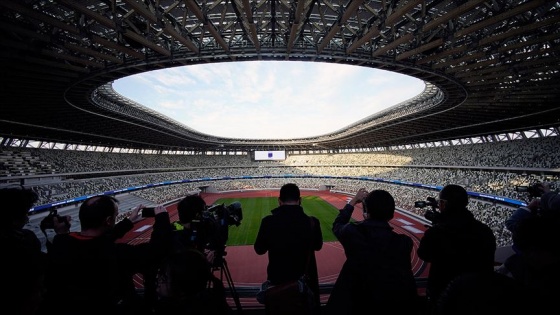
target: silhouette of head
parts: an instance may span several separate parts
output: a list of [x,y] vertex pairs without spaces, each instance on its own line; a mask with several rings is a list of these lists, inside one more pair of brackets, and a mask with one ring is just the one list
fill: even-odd
[[178,211],[179,221],[182,223],[186,223],[190,222],[197,217],[199,217],[206,208],[206,203],[200,195],[194,194],[193,195],[189,195],[185,197],[179,202],[178,207]]
[[31,190],[20,188],[4,188],[0,190],[0,200],[2,200],[2,212],[3,218],[0,222],[1,228],[12,228],[10,227],[21,228],[28,222],[28,213],[38,199],[37,194]]
[[280,190],[279,199],[280,203],[299,203],[301,200],[300,192],[299,188],[296,184],[292,183],[287,183],[282,186]]
[[465,209],[468,204],[468,194],[466,190],[461,186],[453,184],[450,184],[443,187],[439,194],[439,206],[441,211],[444,212],[449,210],[460,209]]
[[82,230],[105,228],[110,228],[114,226],[118,212],[118,206],[119,202],[115,197],[107,195],[100,195],[91,197],[85,200],[80,207],[79,212],[80,225]]
[[372,190],[363,201],[364,213],[364,218],[371,220],[388,221],[392,219],[394,215],[395,205],[394,199],[390,193],[384,190]]

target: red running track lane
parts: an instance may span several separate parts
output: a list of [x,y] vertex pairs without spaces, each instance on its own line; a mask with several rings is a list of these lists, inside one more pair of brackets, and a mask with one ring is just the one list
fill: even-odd
[[[227,253],[225,257],[230,274],[235,287],[242,287],[247,286],[251,287],[258,286],[266,279],[266,268],[268,261],[267,255],[257,255],[252,246],[229,246],[225,249]],[[316,253],[319,277],[319,282],[323,284],[334,283],[346,258],[340,242],[325,242],[322,249]],[[394,228],[396,232],[408,235],[413,239],[414,243],[413,255],[411,259],[414,273],[417,277],[426,278],[428,273],[428,269],[425,264],[415,253],[420,240],[426,228],[423,223],[411,217],[396,211],[394,219],[390,223]],[[220,193],[207,193],[201,194],[208,205],[212,204],[219,199],[224,198],[278,197],[279,190],[262,190],[260,191],[239,191]],[[120,241],[135,244],[145,242],[149,239],[154,218],[148,218],[136,224],[134,229],[125,235]],[[302,196],[317,195],[340,210],[345,205],[349,196],[342,194],[325,191],[311,191],[301,190]],[[178,220],[176,204],[167,206],[171,221]],[[353,216],[356,220],[362,220],[361,204],[357,206]],[[141,277],[137,281],[137,285],[141,288]]]

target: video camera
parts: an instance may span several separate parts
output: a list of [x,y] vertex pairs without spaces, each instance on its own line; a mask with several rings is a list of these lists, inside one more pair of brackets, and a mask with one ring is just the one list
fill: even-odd
[[214,252],[214,265],[221,265],[217,259],[221,259],[225,254],[225,249],[226,243],[229,237],[229,226],[239,226],[243,217],[242,212],[242,207],[240,202],[234,202],[229,205],[221,204],[216,204],[208,206],[202,213],[200,217],[191,222],[191,227],[194,238],[200,237],[198,240],[192,239],[206,249]]
[[[543,195],[544,191],[544,184],[540,182],[537,182],[530,185],[520,186],[515,186],[515,191],[519,192],[528,193],[530,199],[536,198],[540,198]],[[548,186],[551,191],[555,189],[554,185],[552,184],[548,184]]]
[[47,229],[54,229],[54,220],[55,216],[57,218],[59,222],[64,222],[65,224],[69,224],[67,217],[58,215],[57,210],[58,209],[52,208],[49,213],[40,223],[40,228],[43,232]]
[[206,210],[207,216],[213,216],[216,220],[221,221],[221,225],[225,225],[229,226],[232,225],[239,226],[243,217],[242,214],[242,207],[240,203],[236,201],[227,206],[224,204],[216,204],[209,206]]
[[420,208],[422,209],[429,206],[432,209],[427,209],[424,214],[424,217],[428,220],[433,224],[438,222],[440,218],[441,214],[440,212],[435,209],[439,208],[437,200],[433,197],[427,197],[426,201],[417,201],[413,204],[416,208]]

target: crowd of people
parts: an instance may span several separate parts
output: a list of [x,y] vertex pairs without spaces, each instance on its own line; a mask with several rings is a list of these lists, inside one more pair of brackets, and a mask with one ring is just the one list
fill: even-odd
[[32,156],[37,158],[33,163],[43,162],[51,167],[57,173],[70,173],[104,171],[116,171],[132,169],[161,169],[170,168],[183,169],[213,166],[293,166],[322,165],[335,166],[339,165],[382,166],[446,166],[504,168],[527,168],[552,169],[560,167],[560,160],[550,153],[560,150],[560,141],[555,136],[505,141],[497,141],[473,144],[448,145],[419,148],[395,149],[358,153],[339,152],[340,154],[325,153],[309,154],[288,154],[286,161],[252,161],[250,156],[243,154],[203,155],[115,153],[72,150],[38,149],[10,147],[3,150],[15,154],[22,151],[30,151]]
[[[554,138],[498,143],[373,153],[294,155],[282,162],[257,163],[242,155],[206,156],[127,155],[117,154],[47,150],[34,151],[43,163],[47,161],[59,174],[133,169],[153,171],[131,175],[87,178],[83,180],[61,179],[1,190],[9,216],[2,226],[2,242],[14,258],[8,268],[14,271],[8,280],[14,289],[8,296],[8,301],[18,309],[17,314],[69,313],[96,314],[106,309],[125,314],[164,314],[183,311],[194,299],[219,306],[214,314],[226,314],[232,310],[211,299],[226,299],[223,290],[210,271],[212,264],[200,246],[186,249],[178,245],[193,238],[191,222],[206,204],[185,198],[185,192],[197,192],[202,184],[220,191],[255,189],[280,189],[279,207],[263,220],[255,245],[256,254],[268,254],[267,280],[271,286],[299,277],[305,268],[306,252],[304,239],[311,238],[313,252],[322,248],[322,236],[305,234],[319,229],[319,221],[310,229],[303,223],[308,221],[300,204],[299,189],[329,189],[353,196],[333,223],[332,229],[344,248],[347,259],[326,308],[334,314],[353,313],[363,307],[364,301],[411,306],[411,312],[422,309],[429,314],[459,314],[458,309],[480,312],[483,305],[469,302],[473,288],[508,292],[485,300],[487,307],[501,308],[512,297],[524,297],[541,305],[550,305],[560,279],[551,276],[560,264],[559,249],[553,232],[560,220],[560,197],[547,184],[559,182],[558,174],[534,168],[560,168],[560,157],[549,152],[558,152],[560,142]],[[173,200],[182,199],[179,222],[170,222],[164,207],[156,206],[156,218],[151,239],[143,245],[129,245],[117,241],[140,220],[141,204],[126,213],[118,210],[118,200],[109,196],[89,197],[80,207],[80,231],[69,232],[69,218],[55,217],[51,225],[57,234],[44,252],[34,232],[26,229],[29,208],[34,205],[55,202],[105,191],[168,181],[210,177],[208,181],[176,184],[134,191],[136,195],[160,205]],[[415,202],[435,196],[440,215],[423,237],[417,253],[420,258],[431,263],[427,292],[428,305],[421,305],[410,282],[410,258],[412,248],[408,238],[394,235],[388,223],[396,209],[423,217],[427,209],[415,207]],[[469,198],[467,190],[527,201],[527,206],[519,208],[489,200]],[[200,269],[201,282],[211,283],[212,292],[184,285],[194,274],[178,269],[178,264]],[[444,189],[429,189],[376,181],[341,178],[346,176],[390,179],[442,187]],[[496,247],[512,245],[516,253],[497,269],[493,264]],[[545,183],[540,199],[516,190],[515,186],[530,185],[536,182]],[[275,239],[287,226],[294,233],[294,221],[301,222],[301,233],[289,241]],[[140,298],[134,289],[133,277],[142,273],[146,290]],[[364,221],[350,222],[351,211],[362,206]],[[264,176],[259,178],[210,180],[225,177]],[[61,309],[60,296],[72,297]],[[316,275],[316,262],[311,258],[311,275]],[[314,281],[310,284],[318,298],[318,283]],[[69,279],[60,276],[68,273],[82,275]],[[396,278],[403,283],[396,288],[390,285]],[[355,270],[364,270],[366,274],[355,274]],[[381,275],[371,269],[387,271]],[[526,304],[517,301],[521,310]],[[193,299],[193,290],[200,292]],[[371,283],[384,284],[375,288]]]
[[[419,297],[411,265],[413,247],[411,237],[394,232],[388,222],[393,218],[396,206],[395,198],[386,190],[361,187],[340,212],[332,224],[332,231],[343,246],[346,258],[325,307],[328,314],[357,314],[373,302],[379,310],[388,311],[397,306],[404,314],[476,314],[489,309],[523,310],[533,304],[552,306],[560,281],[554,274],[560,264],[560,251],[554,232],[560,221],[560,196],[545,184],[539,186],[539,196],[526,206],[516,209],[506,220],[506,228],[512,233],[515,253],[497,268],[495,264],[496,239],[491,228],[476,218],[469,206],[469,196],[463,186],[448,183],[439,191],[434,208],[437,214],[420,241],[416,254],[430,265],[425,304]],[[179,200],[179,221],[170,222],[166,209],[161,205],[155,206],[155,219],[150,239],[146,243],[132,244],[118,241],[142,219],[143,204],[135,207],[125,219],[118,221],[119,201],[110,195],[93,196],[82,202],[79,211],[80,231],[70,232],[71,217],[51,216],[49,226],[56,234],[43,253],[35,233],[25,229],[30,208],[38,199],[33,191],[20,187],[0,189],[0,193],[6,204],[7,219],[2,225],[0,239],[14,263],[10,265],[14,277],[8,277],[12,299],[5,302],[20,314],[97,314],[106,311],[132,315],[168,314],[186,311],[195,314],[229,314],[233,311],[227,302],[223,283],[213,275],[209,249],[216,249],[208,237],[197,233],[206,205],[200,195],[188,195]],[[320,221],[305,214],[298,185],[290,182],[281,185],[277,208],[262,220],[253,248],[258,255],[268,254],[267,288],[277,286],[306,274],[307,284],[314,296],[304,314],[317,315],[321,313],[317,265],[313,254],[323,246]],[[299,301],[283,301],[281,310],[270,305],[265,291],[264,305],[266,314],[283,314]],[[472,289],[490,289],[503,293],[472,303]],[[141,273],[145,288],[142,295],[135,289],[134,277]],[[352,213],[360,203],[364,221],[351,221]],[[65,302],[61,309],[61,296]]]
[[[297,183],[303,189],[317,190],[324,186],[329,185],[333,186],[333,191],[343,193],[349,193],[357,186],[364,186],[370,189],[383,189],[389,191],[392,195],[397,196],[396,201],[397,208],[418,215],[422,217],[426,209],[416,208],[414,205],[416,201],[423,200],[438,193],[436,191],[401,185],[378,182],[344,179],[298,178]],[[470,198],[469,202],[476,217],[491,226],[498,240],[499,246],[509,245],[511,241],[511,234],[502,223],[515,210],[511,206],[479,199]],[[256,190],[275,189],[294,179],[288,178],[261,178],[259,179],[219,180],[203,182],[219,191],[231,191],[252,189]],[[155,203],[165,203],[180,198],[187,192],[198,192],[202,183],[198,182],[177,184],[134,191],[132,194]],[[94,194],[103,191],[126,187],[130,184],[140,184],[127,182],[121,177],[113,177],[109,179],[97,179],[85,181],[83,186],[72,181],[73,187],[87,188],[72,197]],[[145,175],[141,185],[167,180],[169,176]],[[98,185],[94,183],[113,184],[110,186]],[[121,181],[123,186],[118,186],[115,182]],[[528,195],[521,195],[527,198]]]
[[[255,162],[242,155],[211,155],[207,156],[151,155],[37,149],[10,149],[29,152],[38,161],[55,166],[57,174],[135,169],[140,170],[152,169],[151,172],[138,171],[136,175],[107,176],[82,179],[69,178],[50,182],[45,180],[27,186],[36,192],[39,198],[37,204],[54,203],[101,192],[162,182],[190,179],[253,176],[282,176],[288,174],[296,176],[324,176],[328,178],[297,178],[297,184],[303,189],[320,189],[326,186],[334,187],[336,192],[351,193],[356,186],[365,186],[369,189],[381,188],[396,196],[396,208],[420,215],[426,210],[414,207],[415,202],[435,194],[434,190],[380,182],[361,182],[351,179],[337,178],[348,176],[378,178],[438,186],[457,182],[469,191],[529,202],[528,193],[517,191],[516,187],[530,185],[536,182],[560,183],[558,174],[542,172],[541,167],[559,168],[560,158],[553,154],[546,154],[560,148],[560,141],[555,137],[480,144],[366,153],[291,155],[283,162]],[[476,217],[490,226],[493,230],[499,246],[511,245],[511,232],[504,227],[503,222],[515,209],[506,204],[471,198],[469,202]],[[208,180],[203,183],[221,191],[256,189],[276,189],[291,179],[272,178],[240,179],[227,180]],[[164,203],[181,197],[187,191],[198,191],[199,181],[133,191],[133,194],[157,203]]]
[[[69,174],[67,181],[62,178],[48,180],[44,178],[37,182],[31,181],[29,185],[39,196],[38,204],[46,204],[98,192],[165,181],[231,176],[278,176],[288,174],[299,176],[362,176],[419,183],[427,185],[444,185],[448,183],[460,183],[469,191],[501,196],[513,199],[524,199],[525,195],[516,191],[515,187],[541,181],[558,182],[558,173],[545,173],[542,169],[556,169],[560,167],[560,159],[550,152],[556,152],[560,147],[560,141],[555,137],[430,148],[361,153],[288,155],[286,161],[264,162],[253,161],[246,155],[168,155],[111,153],[45,149],[10,148],[1,152],[6,155],[24,152],[33,157],[33,163],[45,163],[53,167],[54,174],[67,174],[132,170],[132,175],[111,176],[106,173],[80,180]],[[232,180],[225,189],[262,188],[260,184],[254,186],[251,181]],[[325,179],[320,183],[297,183],[303,188],[317,188],[320,184],[338,186],[336,178],[331,180]],[[8,175],[3,180],[10,180]]]
[[[55,234],[52,240],[47,240],[47,250],[43,251],[35,233],[25,228],[30,208],[37,200],[36,194],[30,190],[20,187],[0,189],[0,197],[5,200],[2,209],[5,216],[0,229],[0,243],[6,250],[9,271],[4,283],[10,288],[2,298],[3,306],[10,314],[23,315],[64,314],[83,315],[115,314],[132,315],[162,315],[182,313],[205,315],[226,315],[231,313],[222,281],[213,274],[212,266],[205,253],[191,239],[192,233],[187,235],[183,233],[205,208],[204,200],[199,196],[193,196],[199,203],[192,203],[192,196],[185,197],[186,201],[181,203],[180,218],[189,222],[171,222],[166,209],[162,204],[155,207],[150,238],[146,242],[132,243],[121,240],[137,223],[145,219],[142,213],[147,208],[139,203],[126,217],[118,222],[119,202],[115,197],[107,195],[92,196],[82,202],[79,209],[79,230],[70,231],[72,221],[70,216],[53,215],[43,219],[49,229],[53,229]],[[144,292],[139,292],[136,286],[137,276],[143,281]]]

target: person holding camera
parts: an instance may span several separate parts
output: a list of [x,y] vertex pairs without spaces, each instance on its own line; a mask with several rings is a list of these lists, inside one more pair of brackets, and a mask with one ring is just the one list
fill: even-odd
[[229,314],[231,310],[228,304],[223,283],[213,273],[215,267],[212,252],[218,248],[214,241],[218,236],[217,224],[207,207],[205,200],[198,194],[186,195],[177,205],[179,220],[172,222],[172,238],[168,251],[156,269],[156,273],[150,276],[145,291],[152,299],[154,314],[186,313],[216,315],[224,315]]
[[[374,190],[368,193],[365,188],[361,188],[349,202],[340,211],[333,223],[332,231],[343,246],[347,258],[334,285],[326,306],[327,314],[360,314],[367,309],[373,309],[383,313],[395,310],[403,314],[415,314],[419,304],[416,285],[411,263],[413,247],[413,241],[409,236],[395,232],[388,222],[394,217],[395,201],[391,194],[384,190]],[[356,205],[362,203],[364,221],[349,222]]]
[[40,231],[44,234],[46,242],[46,246],[47,252],[52,244],[47,230],[52,230],[57,234],[64,234],[69,233],[71,225],[71,216],[67,215],[63,216],[58,214],[57,208],[51,208],[49,214],[41,220],[40,225]]
[[518,233],[519,228],[524,222],[531,221],[529,224],[542,221],[534,219],[541,216],[543,220],[560,221],[560,196],[555,192],[551,190],[548,184],[538,182],[528,187],[527,191],[531,196],[531,200],[526,206],[522,206],[516,209],[512,215],[504,222],[505,228],[512,233],[512,246],[513,254],[505,260],[501,266],[497,268],[497,271],[515,278],[520,278],[521,270],[525,268],[522,257],[526,257],[522,253],[522,247],[531,248],[526,240],[530,236],[523,229],[522,233]]
[[495,271],[514,279],[523,284],[527,290],[526,299],[531,300],[545,311],[551,307],[556,307],[555,303],[560,291],[558,284],[560,280],[560,245],[558,241],[557,230],[560,223],[560,195],[556,192],[550,191],[548,185],[544,185],[538,198],[534,198],[527,206],[518,208],[505,222],[507,228],[512,232],[512,236],[514,253],[503,262]]
[[174,234],[174,243],[173,248],[179,250],[186,248],[194,248],[205,254],[209,248],[214,246],[215,241],[211,238],[217,234],[217,224],[210,215],[205,215],[207,205],[204,199],[198,194],[186,195],[178,204],[177,206],[178,218],[180,219],[172,223]]
[[[2,295],[2,306],[14,314],[36,314],[45,294],[44,275],[47,261],[46,255],[41,248],[41,242],[35,233],[25,227],[29,220],[29,212],[38,199],[37,193],[23,187],[0,189],[0,200],[2,200],[2,220],[0,220],[0,245],[5,256],[4,265],[6,271],[2,278],[3,284],[7,289]],[[67,233],[70,225],[57,223],[53,228],[59,233]]]
[[[516,209],[512,215],[504,222],[506,227],[514,236],[515,234],[519,223],[529,218],[539,216],[556,216],[560,211],[554,210],[555,207],[559,208],[560,200],[553,204],[555,199],[558,194],[550,189],[549,185],[545,183],[536,183],[528,187],[530,187],[528,191],[531,197],[531,201],[526,206],[522,206]],[[515,253],[519,251],[514,239],[512,248]]]
[[462,186],[450,184],[443,187],[439,194],[437,205],[439,209],[438,220],[431,225],[425,232],[420,242],[417,252],[419,258],[430,264],[426,293],[428,300],[428,313],[433,313],[442,292],[453,279],[463,274],[474,272],[493,272],[494,268],[496,245],[496,239],[490,227],[476,219],[468,209],[468,193]]
[[55,235],[48,251],[48,266],[46,275],[47,295],[42,309],[43,313],[97,315],[105,313],[112,314],[148,314],[149,310],[141,297],[137,294],[133,278],[136,273],[150,272],[168,250],[171,239],[171,226],[168,213],[163,206],[156,206],[155,211],[155,221],[150,239],[147,243],[131,244],[117,241],[129,231],[142,219],[139,213],[144,206],[140,205],[134,208],[129,216],[117,223],[118,207],[119,202],[114,196],[100,195],[87,198],[79,208],[80,231]]

